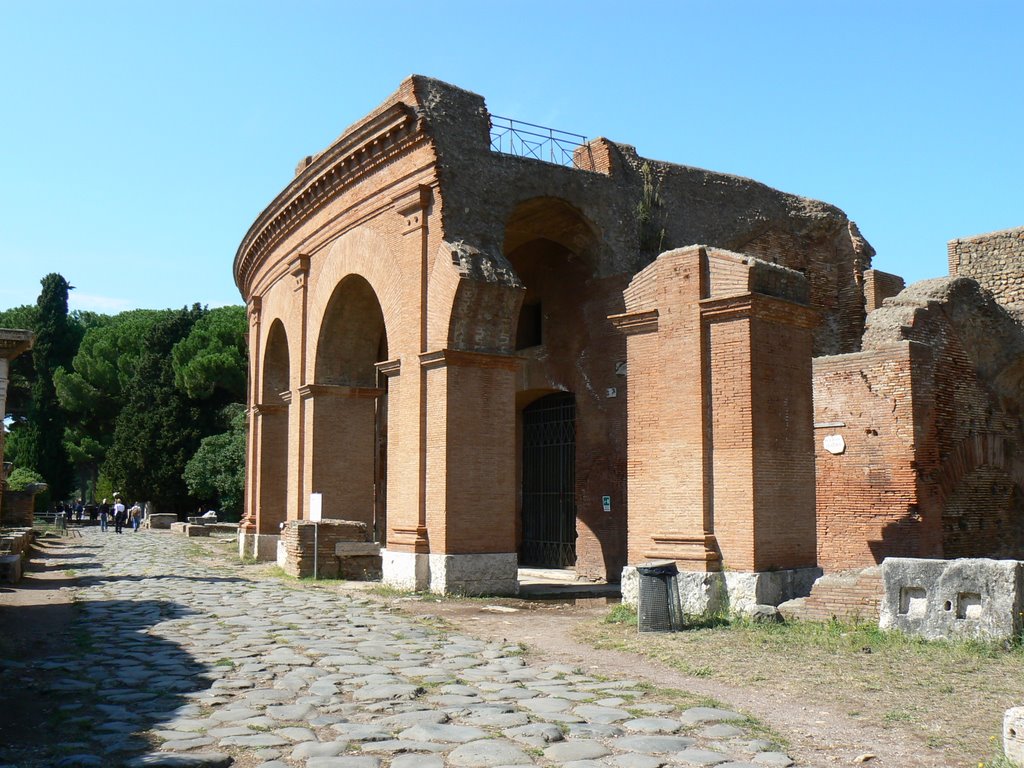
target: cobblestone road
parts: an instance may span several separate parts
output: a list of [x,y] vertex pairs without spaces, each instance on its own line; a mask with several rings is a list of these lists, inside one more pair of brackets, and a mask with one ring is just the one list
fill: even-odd
[[75,647],[65,656],[37,661],[49,673],[49,694],[61,698],[67,735],[52,766],[236,766],[268,768],[426,768],[492,766],[564,766],[568,768],[688,766],[739,768],[794,765],[735,712],[706,708],[681,710],[659,701],[635,681],[598,679],[562,666],[527,667],[518,645],[486,642],[399,616],[357,592],[339,595],[280,580],[248,580],[230,569],[198,571],[188,563],[189,540],[166,532],[110,533],[88,530],[65,551],[64,567],[75,570],[80,585],[72,589],[82,611],[74,627]]

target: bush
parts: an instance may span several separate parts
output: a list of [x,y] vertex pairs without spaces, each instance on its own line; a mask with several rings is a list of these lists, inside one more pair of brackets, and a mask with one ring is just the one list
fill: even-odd
[[18,467],[14,469],[9,476],[7,480],[7,489],[16,492],[26,490],[30,485],[45,482],[42,476],[30,469]]

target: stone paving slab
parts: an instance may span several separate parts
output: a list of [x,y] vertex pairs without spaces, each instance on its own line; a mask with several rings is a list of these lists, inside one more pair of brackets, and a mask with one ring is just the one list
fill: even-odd
[[[188,540],[155,530],[119,538],[90,528],[76,544],[96,564],[73,590],[82,612],[78,630],[90,638],[71,653],[37,663],[50,674],[50,687],[73,714],[85,705],[102,723],[86,718],[68,734],[59,765],[204,768],[238,762],[263,768],[516,768],[520,766],[643,768],[697,765],[783,767],[795,764],[775,746],[754,737],[741,713],[704,707],[684,710],[651,699],[636,680],[599,680],[562,665],[528,667],[515,644],[482,641],[453,631],[441,631],[393,613],[356,592],[341,595],[280,580],[249,581],[231,567],[199,571],[188,566]],[[160,746],[146,752],[143,739]]]

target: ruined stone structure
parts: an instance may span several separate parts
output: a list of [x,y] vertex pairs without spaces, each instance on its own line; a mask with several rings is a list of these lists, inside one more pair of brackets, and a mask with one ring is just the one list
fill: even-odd
[[[322,152],[301,160],[294,179],[257,218],[238,248],[233,272],[250,314],[250,407],[246,515],[239,536],[241,554],[274,558],[283,522],[310,519],[311,493],[320,494],[325,519],[358,521],[382,547],[384,580],[391,585],[447,592],[514,592],[517,564],[575,568],[579,578],[617,580],[624,566],[653,558],[670,558],[689,571],[800,574],[820,563],[854,564],[878,554],[864,542],[904,537],[934,544],[941,529],[911,523],[923,503],[909,488],[925,454],[943,467],[946,443],[965,446],[964,467],[1007,445],[983,436],[1010,430],[1009,420],[979,410],[975,427],[961,424],[956,402],[929,388],[936,413],[947,413],[961,430],[920,445],[912,421],[927,422],[920,400],[878,403],[877,387],[858,372],[876,370],[902,392],[944,385],[970,368],[981,382],[1002,364],[969,344],[978,333],[1016,333],[1014,321],[969,279],[927,292],[870,268],[873,251],[843,211],[741,178],[645,159],[631,146],[543,131],[490,115],[480,96],[416,75]],[[855,474],[864,490],[855,512],[841,502],[842,488]],[[939,495],[955,507],[959,481],[935,477]],[[845,453],[822,452],[822,430],[849,446]],[[962,372],[943,363],[957,349]],[[503,141],[518,137],[520,153],[511,155]],[[984,327],[974,325],[974,312],[987,313]],[[881,426],[887,438],[865,443]],[[947,299],[966,313],[945,312]],[[777,575],[775,585],[803,579]]]

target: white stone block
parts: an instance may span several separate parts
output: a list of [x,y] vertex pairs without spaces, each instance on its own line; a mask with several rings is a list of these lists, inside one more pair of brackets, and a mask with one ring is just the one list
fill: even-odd
[[488,553],[486,554],[429,554],[430,582],[430,591],[441,594],[486,595],[514,595],[518,593],[518,553]]
[[380,552],[382,559],[382,584],[399,590],[423,591],[428,588],[430,581],[429,556],[425,554],[405,552],[399,552],[383,549]]
[[1009,761],[1018,766],[1024,766],[1024,707],[1014,707],[1006,711],[1004,716],[1003,739],[1004,754]]

